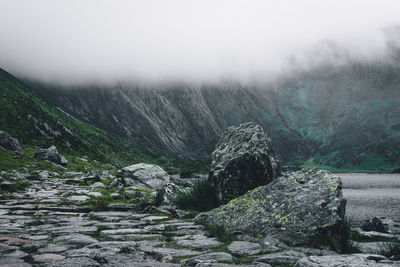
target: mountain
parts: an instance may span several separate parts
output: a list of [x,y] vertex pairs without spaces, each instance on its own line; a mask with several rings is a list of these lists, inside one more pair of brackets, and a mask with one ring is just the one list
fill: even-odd
[[213,84],[191,84],[177,83],[154,87],[128,84],[120,84],[113,86],[82,86],[68,87],[51,84],[46,84],[29,81],[30,85],[44,98],[84,121],[107,131],[123,136],[154,149],[197,158],[207,158],[219,137],[227,127],[249,121],[259,123],[272,138],[274,148],[284,166],[293,167],[313,165],[336,171],[359,171],[388,172],[400,168],[400,69],[398,64],[377,62],[353,62],[348,64],[334,67],[328,65],[309,70],[295,71],[278,79],[273,83],[251,85],[234,82],[224,82]]
[[[28,158],[41,148],[47,148],[54,144],[62,153],[71,157],[86,156],[91,159],[121,167],[130,164],[141,162],[158,163],[170,171],[178,171],[182,169],[189,169],[204,168],[204,164],[182,159],[166,157],[147,150],[117,135],[108,133],[81,121],[75,118],[68,113],[48,102],[22,82],[0,68],[0,129],[17,138],[24,146]],[[6,151],[0,150],[2,157],[1,163],[5,164],[6,160],[11,161],[11,165],[18,164],[18,160],[10,160]],[[0,164],[3,170],[7,167]]]

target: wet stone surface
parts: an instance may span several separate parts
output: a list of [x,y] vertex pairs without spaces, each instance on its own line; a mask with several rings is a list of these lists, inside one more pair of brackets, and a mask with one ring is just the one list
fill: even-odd
[[[120,203],[116,202],[104,211],[95,211],[84,202],[104,188],[97,180],[91,185],[84,185],[78,182],[71,183],[66,181],[83,181],[82,173],[64,173],[64,179],[53,173],[39,172],[40,179],[31,181],[32,185],[23,192],[10,193],[8,198],[0,199],[0,266],[208,266],[293,266],[302,259],[299,266],[308,266],[314,262],[323,262],[337,258],[338,261],[371,262],[388,264],[395,267],[397,262],[379,255],[372,259],[358,256],[344,258],[332,250],[295,247],[290,247],[271,236],[255,236],[237,233],[235,242],[224,243],[209,234],[202,225],[194,223],[192,219],[175,218],[172,213],[160,212],[160,210],[171,210],[171,207],[166,207],[141,210],[131,209],[135,204]],[[371,254],[379,245],[374,239],[398,240],[396,235],[361,231],[360,235],[370,243],[362,243],[362,250]]]

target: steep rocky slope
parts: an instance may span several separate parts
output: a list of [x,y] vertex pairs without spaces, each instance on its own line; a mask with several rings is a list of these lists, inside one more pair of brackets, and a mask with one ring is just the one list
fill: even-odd
[[332,170],[352,170],[391,171],[400,166],[400,67],[396,64],[376,63],[353,63],[339,67],[323,67],[309,71],[298,71],[282,77],[272,84],[254,85],[245,85],[234,82],[223,82],[216,84],[172,84],[160,86],[140,86],[128,84],[122,84],[114,86],[83,86],[70,88],[29,82],[41,95],[70,113],[100,128],[128,137],[149,147],[199,158],[205,158],[213,148],[218,138],[227,127],[249,121],[259,123],[273,140],[273,145],[284,166],[314,165],[323,166]]
[[0,130],[5,131],[20,141],[24,147],[25,155],[24,159],[14,159],[12,151],[0,149],[0,169],[4,170],[21,166],[29,165],[29,161],[34,162],[33,155],[41,148],[47,148],[54,144],[62,153],[72,157],[78,157],[87,156],[91,159],[120,166],[140,162],[156,162],[171,171],[177,171],[183,168],[195,169],[203,166],[188,160],[162,157],[138,146],[132,142],[94,127],[79,120],[46,101],[35,92],[20,81],[0,68]]

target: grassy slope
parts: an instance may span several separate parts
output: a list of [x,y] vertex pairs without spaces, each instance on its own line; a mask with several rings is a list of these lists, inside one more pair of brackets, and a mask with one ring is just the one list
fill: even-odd
[[[110,163],[119,167],[140,162],[155,163],[160,165],[170,172],[179,172],[183,170],[206,171],[204,164],[184,159],[173,158],[160,156],[142,149],[130,142],[121,138],[109,134],[99,129],[84,123],[74,118],[52,105],[48,103],[33,91],[28,88],[21,82],[0,68],[0,130],[4,130],[13,136],[18,138],[24,145],[24,149],[28,152],[24,160],[18,160],[13,158],[9,151],[0,150],[0,170],[5,170],[17,167],[21,165],[25,166],[28,160],[32,160],[33,153],[40,148],[56,145],[59,151],[66,155],[69,159],[87,155],[90,159],[94,159],[104,163]],[[61,132],[61,136],[45,136],[37,129],[32,121],[27,118],[31,115],[40,121],[42,126],[41,130],[45,131],[46,126],[56,131]],[[73,134],[69,134],[64,126],[68,128]]]

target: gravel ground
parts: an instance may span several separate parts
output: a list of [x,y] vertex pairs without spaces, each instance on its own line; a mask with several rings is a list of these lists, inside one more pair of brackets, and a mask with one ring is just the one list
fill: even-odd
[[390,229],[394,232],[400,233],[400,174],[376,174],[354,173],[343,173],[338,174],[343,180],[343,194],[345,199],[347,199],[346,212],[347,216],[353,224],[357,226],[365,219],[369,219],[376,216],[388,220]]

